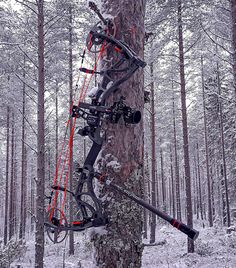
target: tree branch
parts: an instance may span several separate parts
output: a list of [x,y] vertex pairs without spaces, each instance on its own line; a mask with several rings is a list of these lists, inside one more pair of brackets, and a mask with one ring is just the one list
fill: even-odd
[[212,42],[220,47],[225,51],[231,55],[233,55],[233,53],[231,52],[222,45],[218,43],[212,38],[204,27],[200,21],[200,24],[203,30],[208,37]]
[[0,45],[10,45],[14,46],[15,45],[17,46],[23,43],[12,43],[4,42],[0,42]]
[[22,53],[26,56],[35,67],[38,68],[37,64],[33,61],[23,49],[19,46],[18,47]]
[[28,84],[21,78],[20,77],[17,73],[15,73],[16,77],[23,83],[28,87],[31,89],[37,94],[37,91],[32,87]]
[[38,101],[34,100],[34,98],[30,96],[26,91],[25,93],[37,106],[37,102]]
[[[38,16],[38,14],[35,10],[25,3],[18,0],[15,0],[15,1],[24,6],[28,8]],[[29,3],[32,3],[28,1],[26,1]]]
[[33,151],[37,154],[39,153],[36,151],[36,150],[23,140],[21,138],[21,141]]
[[[35,131],[33,127],[30,123],[26,117],[25,115],[24,118],[29,125],[35,135],[37,136],[37,132]],[[21,114],[22,115],[23,115],[22,111],[19,109],[18,109]]]
[[188,47],[185,51],[184,54],[188,53],[190,50],[191,49],[196,45],[194,44],[198,44],[197,43],[201,37],[201,35],[199,35],[197,39],[193,42],[193,44]]
[[52,29],[52,26],[56,24],[60,19],[64,17],[66,13],[65,13],[55,21],[45,30],[44,35],[45,37],[50,29],[51,27]]

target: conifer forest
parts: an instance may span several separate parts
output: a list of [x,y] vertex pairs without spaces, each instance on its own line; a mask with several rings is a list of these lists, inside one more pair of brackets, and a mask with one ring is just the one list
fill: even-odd
[[0,220],[0,268],[228,268],[236,268],[236,0],[4,0],[0,0]]

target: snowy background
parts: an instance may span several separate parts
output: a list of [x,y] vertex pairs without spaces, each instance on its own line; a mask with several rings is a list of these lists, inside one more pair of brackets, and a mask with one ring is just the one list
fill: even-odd
[[[144,247],[142,264],[142,268],[167,268],[171,267],[176,268],[183,268],[187,267],[196,268],[236,268],[236,232],[226,233],[227,229],[219,227],[209,228],[195,228],[200,230],[200,234],[195,244],[195,253],[191,254],[187,254],[186,245],[186,239],[185,235],[168,225],[157,227],[157,237],[155,245]],[[93,245],[89,242],[90,230],[76,235],[75,236],[75,256],[68,256],[68,239],[65,248],[65,243],[59,244],[53,244],[49,241],[46,242],[45,253],[45,267],[48,268],[74,268],[78,267],[89,268],[97,267],[93,263]],[[31,237],[27,237],[27,242],[24,249],[11,265],[10,267],[18,267],[17,264],[24,268],[32,268],[34,265],[34,239]],[[143,243],[149,245],[148,241],[144,239]],[[63,264],[63,258],[64,262],[64,267]]]

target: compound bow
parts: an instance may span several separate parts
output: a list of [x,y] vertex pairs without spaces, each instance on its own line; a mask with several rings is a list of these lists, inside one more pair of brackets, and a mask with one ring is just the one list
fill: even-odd
[[[49,199],[49,206],[48,213],[45,224],[47,233],[51,240],[58,243],[64,240],[69,230],[74,231],[82,231],[88,228],[102,226],[108,224],[108,219],[103,210],[101,201],[96,195],[94,191],[94,179],[98,180],[108,188],[119,192],[162,218],[178,229],[186,234],[192,239],[196,239],[199,232],[191,228],[179,221],[162,212],[137,196],[111,181],[108,176],[95,171],[94,166],[96,159],[102,148],[104,137],[102,126],[104,122],[113,124],[117,124],[122,117],[126,124],[138,124],[141,119],[141,112],[127,105],[123,96],[109,107],[106,103],[110,95],[117,90],[119,86],[132,76],[139,68],[144,68],[146,63],[138,57],[134,51],[124,42],[109,34],[109,29],[112,25],[112,21],[103,19],[103,23],[99,23],[93,27],[90,31],[86,41],[86,45],[89,51],[93,52],[94,46],[99,47],[98,51],[102,54],[105,48],[116,49],[118,56],[117,62],[108,67],[100,71],[96,71],[96,63],[94,69],[90,70],[85,68],[80,68],[80,71],[89,74],[99,74],[102,78],[100,83],[96,91],[91,98],[91,103],[80,102],[77,106],[73,106],[72,111],[72,117],[77,118],[82,118],[87,122],[86,126],[77,132],[82,136],[88,136],[92,142],[91,148],[86,158],[83,166],[79,169],[80,175],[77,187],[75,193],[58,184],[51,186],[53,190]],[[56,207],[56,201],[52,206],[53,192],[56,191],[56,197],[59,191],[72,195],[76,202],[78,209],[78,217],[80,219],[69,224],[66,218],[64,212]]]

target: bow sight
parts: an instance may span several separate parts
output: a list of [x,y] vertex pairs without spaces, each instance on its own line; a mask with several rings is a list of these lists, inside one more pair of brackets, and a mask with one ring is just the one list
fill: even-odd
[[[122,117],[126,125],[129,124],[138,124],[141,119],[141,111],[134,109],[124,103],[125,97],[121,96],[119,101],[116,102],[110,107],[103,106],[85,103],[81,102],[79,106],[73,106],[72,111],[72,117],[81,117],[87,121],[88,125],[84,129],[79,131],[82,136],[86,136],[89,132],[89,127],[98,127],[100,123],[104,120],[109,123],[117,124]],[[89,112],[85,112],[84,110],[89,110]]]
[[115,102],[111,108],[111,113],[110,118],[109,118],[111,123],[118,123],[119,119],[123,116],[124,122],[127,124],[137,124],[140,122],[141,118],[141,112],[130,107],[124,103],[125,97],[122,96],[118,102]]

